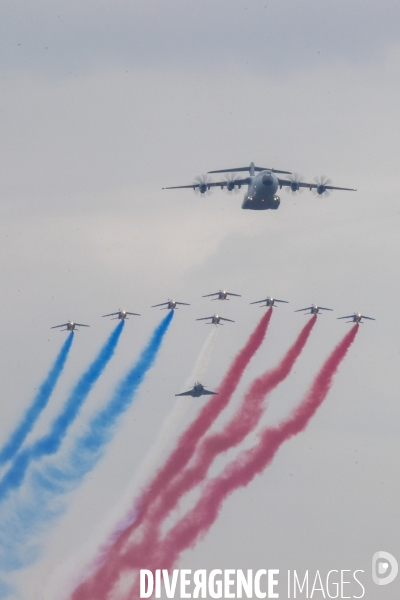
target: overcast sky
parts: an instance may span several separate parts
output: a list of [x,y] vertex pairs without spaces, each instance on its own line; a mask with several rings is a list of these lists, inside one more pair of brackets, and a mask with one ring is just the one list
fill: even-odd
[[[357,310],[378,319],[362,326],[326,400],[305,432],[282,447],[271,466],[245,489],[231,496],[205,539],[181,558],[180,566],[191,568],[365,569],[368,600],[378,599],[370,577],[371,554],[383,549],[400,558],[398,531],[399,476],[399,250],[400,200],[398,191],[400,62],[399,3],[387,0],[291,0],[143,1],[3,1],[0,6],[0,99],[1,211],[0,230],[2,333],[0,340],[2,409],[0,431],[3,441],[19,421],[65,338],[50,326],[72,319],[92,325],[75,336],[72,352],[54,396],[28,441],[44,433],[76,380],[114,326],[100,315],[122,308],[142,314],[127,323],[116,354],[70,433],[70,440],[99,403],[105,402],[119,379],[133,362],[163,314],[149,307],[170,297],[192,304],[176,314],[157,361],[99,465],[68,498],[66,512],[39,536],[40,558],[22,570],[1,577],[15,587],[11,600],[55,599],[72,555],[109,519],[173,406],[174,394],[182,390],[210,330],[194,319],[213,313],[215,307],[200,296],[225,288],[243,296],[216,308],[234,321],[219,330],[204,382],[213,390],[258,320],[262,311],[248,303],[271,294],[291,302],[274,311],[267,339],[250,366],[233,401],[236,406],[252,379],[277,363],[307,318],[293,311],[314,302],[335,310],[321,317],[304,352],[290,377],[272,396],[263,423],[278,421],[300,400],[322,362],[349,326],[334,318]],[[358,192],[335,192],[329,198],[282,193],[278,211],[241,211],[242,196],[215,190],[209,197],[197,196],[190,190],[161,191],[162,186],[189,184],[207,170],[245,166],[251,163],[300,173],[308,180],[327,174],[335,185],[357,188]],[[400,582],[379,589],[379,600],[399,596]],[[182,425],[192,420],[203,400],[193,401]],[[215,473],[237,450],[218,462]]]

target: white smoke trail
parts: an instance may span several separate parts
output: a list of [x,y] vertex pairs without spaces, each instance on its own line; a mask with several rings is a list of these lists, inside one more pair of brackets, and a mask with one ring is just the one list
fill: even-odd
[[[88,564],[88,557],[95,557],[101,544],[114,533],[134,520],[135,515],[132,511],[133,500],[137,495],[144,483],[154,471],[164,455],[166,449],[173,438],[185,414],[193,399],[189,397],[177,397],[171,412],[163,424],[155,442],[133,477],[120,501],[100,524],[86,544],[75,550],[71,556],[57,567],[50,575],[46,583],[45,590],[41,597],[45,600],[67,598],[76,584],[77,573],[82,572],[82,564]],[[183,385],[182,391],[186,391],[197,381],[202,379],[208,365],[212,351],[216,342],[218,327],[213,327],[201,349],[192,372]],[[128,522],[126,516],[129,512],[130,517]],[[88,575],[87,568],[84,576]]]

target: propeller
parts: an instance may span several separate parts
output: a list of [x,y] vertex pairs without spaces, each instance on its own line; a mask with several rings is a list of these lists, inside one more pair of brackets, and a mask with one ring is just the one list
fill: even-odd
[[304,177],[301,175],[297,173],[293,173],[289,178],[290,182],[291,180],[291,185],[285,188],[287,193],[291,193],[289,194],[294,195],[297,193],[303,193],[304,189],[298,185],[304,181]]
[[229,173],[225,178],[227,183],[226,188],[228,193],[231,194],[233,193],[236,194],[239,192],[239,188],[235,184],[236,180],[240,178],[241,177],[236,176],[232,173]]
[[203,175],[196,177],[194,181],[195,184],[198,184],[198,187],[194,189],[195,193],[198,194],[207,194],[207,196],[211,194],[211,190],[208,186],[208,184],[212,183],[212,178],[207,174],[203,174]]
[[317,188],[313,189],[314,194],[323,195],[325,195],[325,197],[329,197],[331,193],[329,190],[327,190],[325,186],[329,185],[333,182],[330,179],[325,176],[320,176],[319,178],[315,178],[314,181],[317,184]]

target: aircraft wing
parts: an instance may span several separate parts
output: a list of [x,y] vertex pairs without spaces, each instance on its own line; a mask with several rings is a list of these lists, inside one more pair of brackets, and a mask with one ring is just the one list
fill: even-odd
[[204,295],[201,297],[211,297],[217,295],[219,295],[219,292],[215,292],[217,293],[207,294],[209,295]]
[[[131,312],[127,312],[126,314],[130,315],[141,316],[140,314]],[[119,313],[114,313],[117,314]]]
[[230,319],[220,317],[220,320],[232,322],[236,322]]
[[191,304],[180,302],[176,302],[177,305],[189,305]]
[[213,319],[213,316],[211,316],[209,317],[199,318],[195,320],[204,320]]
[[218,393],[216,392],[214,392],[203,389],[202,394],[203,395],[218,395]]
[[307,310],[311,310],[313,307],[311,306],[306,308],[300,309],[298,309],[293,312],[298,312]]
[[[316,183],[296,182],[299,187],[306,188],[310,190],[315,189],[321,184]],[[337,186],[328,185],[324,185],[325,190],[332,190],[353,191],[357,191],[357,190],[353,188],[335,187]],[[291,186],[293,183],[293,181],[281,179],[279,179],[279,185],[280,187]]]
[[75,323],[76,326],[80,326],[83,327],[81,326],[87,327],[91,327],[88,325],[83,324]]
[[362,315],[362,318],[365,319],[371,320],[375,320],[377,319],[373,318]]
[[102,317],[106,317],[118,315],[120,314],[119,311],[118,312],[107,314],[102,316]]
[[253,302],[249,304],[254,304],[266,302],[269,300],[268,298],[263,300]]
[[154,305],[151,307],[157,307],[167,305],[169,304],[169,302],[165,302],[160,304]]
[[192,390],[189,391],[177,394],[174,396],[192,396]]
[[319,306],[318,308],[321,310],[324,310],[333,311],[333,309],[323,307]]
[[352,315],[340,317],[337,318],[340,319],[353,318],[357,315],[353,314]]
[[227,295],[238,297],[241,297],[241,295],[233,293],[227,292]]
[[51,327],[52,328],[58,328],[68,326],[68,323],[64,324],[63,324]]
[[284,303],[288,303],[290,302],[282,300],[276,299],[274,297],[274,301],[277,302]]
[[[208,189],[211,187],[219,187],[222,189],[227,186],[229,182],[226,180],[218,182],[204,182]],[[161,189],[179,189],[190,188],[194,190],[200,187],[201,183],[194,183],[190,185],[176,186],[164,187]],[[248,185],[251,183],[251,179],[248,177],[242,179],[238,179],[234,181],[235,186]]]

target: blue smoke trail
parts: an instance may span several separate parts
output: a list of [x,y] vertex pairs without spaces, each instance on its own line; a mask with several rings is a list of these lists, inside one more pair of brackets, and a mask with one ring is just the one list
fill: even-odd
[[38,533],[42,532],[44,522],[50,522],[63,513],[65,509],[65,502],[61,497],[79,484],[87,472],[91,470],[102,456],[106,444],[111,438],[119,416],[131,405],[137,391],[145,376],[154,363],[174,314],[171,310],[155,330],[136,363],[128,372],[117,386],[109,402],[95,414],[89,423],[85,433],[74,441],[72,449],[66,457],[59,456],[35,469],[30,469],[28,481],[23,494],[19,494],[17,498],[9,498],[8,505],[2,507],[0,523],[0,568],[5,571],[11,571],[22,567],[35,561],[40,551],[40,543]]
[[27,410],[22,420],[14,431],[10,436],[8,440],[0,451],[0,466],[10,460],[18,451],[35,424],[41,413],[45,408],[63,370],[74,338],[74,333],[71,332],[64,343],[55,361],[46,378],[40,387],[31,405]]
[[15,458],[10,468],[0,481],[0,503],[11,490],[19,487],[23,481],[29,464],[33,461],[57,452],[67,432],[68,428],[76,418],[83,403],[113,355],[124,326],[124,321],[121,321],[113,331],[95,359],[76,384],[65,404],[64,409],[51,425],[50,432],[19,453]]

